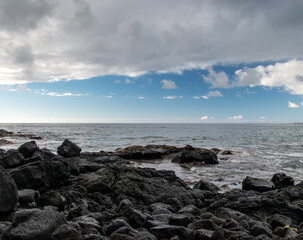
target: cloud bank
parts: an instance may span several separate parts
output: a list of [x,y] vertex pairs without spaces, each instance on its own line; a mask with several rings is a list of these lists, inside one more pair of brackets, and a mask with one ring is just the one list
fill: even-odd
[[[190,1],[174,0],[163,1],[131,0],[127,1],[69,0],[64,1],[48,0],[1,0],[0,5],[0,84],[23,84],[31,82],[40,82],[90,78],[107,74],[135,76],[151,71],[160,72],[179,72],[185,69],[206,68],[219,63],[236,63],[288,59],[300,59],[303,55],[301,41],[303,37],[303,2],[299,0],[288,1],[280,0],[257,1],[253,0],[212,0]],[[211,72],[206,81],[219,80],[213,82],[212,87],[226,87],[227,81],[224,73]],[[247,69],[239,74],[240,83],[249,82],[251,78],[243,77],[244,71],[250,76]],[[267,76],[266,71],[271,69],[257,70],[257,72]],[[288,84],[289,91],[296,93],[295,89]],[[269,78],[268,84],[274,86],[282,84],[270,82]],[[298,81],[303,79],[298,76]]]

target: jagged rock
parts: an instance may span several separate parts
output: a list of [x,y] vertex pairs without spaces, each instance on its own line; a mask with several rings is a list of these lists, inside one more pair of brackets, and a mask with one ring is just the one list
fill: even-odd
[[59,186],[64,185],[70,176],[69,164],[65,161],[39,161],[37,162],[31,163],[14,169],[10,172],[12,177],[14,179],[19,190],[26,189],[31,189],[38,190],[44,192],[51,188]]
[[6,152],[6,150],[2,149],[0,149],[0,156],[4,155]]
[[18,201],[18,195],[17,188],[14,181],[7,171],[0,166],[0,215],[5,214],[10,212],[15,208]]
[[283,173],[276,173],[278,174],[274,174],[271,180],[274,184],[277,189],[283,188],[291,186],[294,186],[294,182],[293,178],[290,177]]
[[292,221],[292,219],[286,216],[279,214],[275,214],[268,219],[268,223],[271,225],[273,229],[276,229],[278,227],[283,227],[287,225],[291,225]]
[[180,214],[184,214],[188,213],[193,215],[197,215],[201,214],[201,210],[195,206],[193,205],[189,205],[184,207],[177,212]]
[[99,222],[93,218],[91,217],[86,216],[82,216],[75,219],[73,220],[75,221],[81,226],[81,230],[86,234],[92,229],[96,229],[97,231],[101,233],[102,231],[102,229]]
[[59,209],[63,210],[65,205],[66,205],[66,199],[62,196],[56,192],[54,191],[48,191],[50,192],[43,193],[37,202],[39,206],[54,206],[58,208]]
[[89,192],[93,193],[96,192],[102,192],[100,193],[108,192],[110,191],[113,184],[114,184],[115,178],[115,174],[111,171],[108,169],[101,169],[96,172],[88,175],[84,180],[84,184]]
[[272,233],[269,227],[268,227],[264,224],[260,225],[262,224],[255,224],[255,225],[251,227],[250,232],[251,235],[256,236],[265,235],[269,237],[272,237]]
[[118,218],[113,220],[109,223],[109,224],[103,227],[104,232],[109,236],[110,235],[115,231],[122,227],[132,228],[131,227],[123,218]]
[[57,153],[62,156],[65,157],[71,157],[80,156],[80,153],[82,149],[77,145],[68,139],[65,139],[63,143],[57,149]]
[[207,150],[196,151],[190,150],[185,150],[183,151],[182,151],[181,155],[176,157],[172,159],[172,162],[183,164],[183,163],[187,163],[196,162],[208,164],[217,164],[219,163],[217,157],[217,156],[213,151]]
[[212,183],[202,179],[203,180],[201,180],[195,184],[193,188],[195,189],[206,190],[211,191],[213,193],[218,193],[219,189],[220,190],[216,185]]
[[31,142],[27,142],[21,145],[18,149],[19,152],[26,158],[31,158],[35,152],[37,149],[38,151],[38,147],[35,141],[29,141]]
[[56,229],[53,233],[51,237],[51,240],[81,240],[83,239],[81,235],[78,230],[77,230],[73,227],[67,224],[62,224],[61,226]]
[[134,228],[141,227],[146,223],[146,220],[147,216],[140,211],[131,207],[128,207],[124,212],[123,210],[123,214],[122,214]]
[[8,145],[13,144],[15,144],[13,142],[5,139],[0,139],[0,146]]
[[33,209],[35,210],[24,210],[16,212],[13,220],[13,224],[11,228],[6,232],[2,235],[2,240],[34,240],[49,239],[54,231],[62,224],[66,223],[64,216],[58,212],[54,211]]
[[242,189],[245,190],[254,190],[260,192],[264,192],[269,191],[274,189],[274,186],[272,182],[263,179],[253,178],[248,176],[243,180],[242,185]]
[[25,160],[22,154],[17,150],[8,150],[4,155],[0,156],[0,165],[4,168],[13,168],[18,166],[21,165],[24,160]]
[[25,189],[23,190],[19,190],[18,192],[19,198],[19,202],[22,207],[35,207],[36,205],[36,201],[39,199],[40,195],[38,191],[31,189]]
[[2,129],[0,129],[0,137],[4,137],[13,135],[15,133]]

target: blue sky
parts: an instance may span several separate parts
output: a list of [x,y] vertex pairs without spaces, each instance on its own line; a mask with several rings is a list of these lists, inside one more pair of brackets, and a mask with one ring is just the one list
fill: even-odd
[[265,1],[241,0],[162,1],[130,0],[101,1],[93,0],[68,0],[64,1],[46,0],[35,1],[31,0],[1,0],[0,6],[0,99],[3,113],[0,117],[0,122],[183,122],[206,123],[226,122],[230,123],[263,122],[302,122],[303,116],[303,2],[299,0],[290,1],[274,0]]
[[[48,83],[30,83],[26,85],[14,85],[7,87],[10,91],[1,91],[0,101],[7,103],[1,106],[4,113],[4,119],[11,119],[16,122],[120,122],[227,122],[297,122],[303,119],[303,109],[300,105],[303,100],[302,95],[294,95],[282,88],[273,88],[261,86],[245,86],[222,88],[212,88],[210,84],[205,81],[204,77],[208,75],[208,70],[187,70],[181,73],[151,73],[136,77],[122,76],[105,76],[82,80],[61,81]],[[213,71],[232,73],[241,67],[239,66],[216,66]],[[299,106],[294,108],[289,107],[289,101]],[[229,74],[229,79],[234,78],[233,74]],[[19,86],[19,90],[13,91]]]

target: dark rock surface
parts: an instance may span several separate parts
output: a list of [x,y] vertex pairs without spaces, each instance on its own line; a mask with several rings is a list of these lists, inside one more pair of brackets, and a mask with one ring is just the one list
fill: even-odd
[[11,177],[7,171],[0,166],[0,217],[2,215],[1,214],[5,214],[10,212],[15,208],[18,201],[18,195],[17,188],[14,181]]
[[34,209],[32,210],[23,210],[16,212],[13,221],[12,227],[7,231],[3,235],[1,239],[4,240],[34,240],[49,239],[54,231],[62,224],[66,223],[64,216],[60,213],[55,211],[47,210],[42,210]]
[[67,139],[58,147],[57,152],[58,154],[64,157],[72,157],[79,156],[82,149],[77,145],[68,139]]
[[271,180],[274,184],[276,189],[277,188],[278,189],[286,187],[292,186],[294,185],[294,181],[291,177],[286,175],[287,174],[281,173],[276,173],[278,174],[274,174]]
[[16,167],[22,164],[25,160],[23,155],[17,150],[11,149],[13,150],[9,150],[4,154],[0,156],[0,165],[5,168],[11,168]]
[[188,163],[195,162],[207,164],[217,164],[219,163],[217,157],[217,156],[213,151],[209,150],[202,150],[198,151],[192,150],[186,150],[182,151],[181,155],[176,157],[173,160],[172,158],[172,162],[181,163]]
[[274,188],[274,184],[270,181],[268,181],[263,179],[253,178],[248,176],[243,180],[242,185],[242,189],[245,190],[254,190],[259,192],[263,192],[273,190]]
[[[288,177],[280,174],[274,176],[272,182],[248,177],[243,182],[243,189],[234,189],[227,192],[220,192],[216,186],[204,180],[199,181],[192,189],[172,171],[133,167],[127,160],[162,159],[178,159],[178,161],[207,163],[206,159],[216,159],[215,152],[190,146],[182,148],[156,145],[143,147],[136,146],[113,153],[100,152],[94,153],[81,153],[78,147],[62,147],[67,154],[56,155],[47,150],[37,148],[24,158],[23,162],[10,168],[10,174],[4,169],[0,167],[0,239],[5,240],[11,239],[76,240],[84,239],[88,240],[101,239],[159,240],[242,239],[302,239],[303,225],[303,182],[293,185]],[[17,191],[13,184],[11,189],[6,189],[13,182],[13,178],[19,190],[19,203],[17,203]],[[76,146],[73,142],[63,146]],[[36,159],[28,163],[28,159]],[[1,156],[8,154],[4,152]]]

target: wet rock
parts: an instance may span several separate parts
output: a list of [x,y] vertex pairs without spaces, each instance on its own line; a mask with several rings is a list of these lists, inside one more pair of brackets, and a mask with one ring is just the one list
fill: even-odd
[[175,210],[174,207],[173,209],[171,205],[163,203],[153,203],[155,204],[151,204],[150,207],[153,211],[160,210],[164,209],[170,212],[173,212],[174,214]]
[[194,235],[194,232],[191,230],[181,226],[180,226],[161,225],[150,229],[150,232],[155,236],[160,239],[165,238],[171,238],[178,235],[179,239],[185,240],[189,240],[193,239]]
[[144,146],[146,147],[140,146],[134,146],[128,147],[118,151],[118,156],[124,159],[141,160],[145,159],[143,160],[159,159],[161,158],[163,153],[165,152],[164,149],[159,148],[156,146],[151,145],[149,146]]
[[213,193],[218,193],[219,189],[220,190],[216,185],[212,183],[202,179],[203,180],[201,180],[195,184],[193,188],[196,189],[211,191]]
[[274,189],[274,186],[272,182],[271,181],[263,180],[265,179],[253,178],[248,176],[243,180],[242,185],[242,189],[245,190],[254,190],[260,192],[264,192],[269,191]]
[[80,156],[81,148],[77,145],[71,141],[67,139],[65,139],[63,143],[57,149],[57,153],[62,156],[65,157],[71,157]]
[[2,129],[0,129],[0,137],[5,137],[13,135],[15,133]]
[[23,207],[36,207],[36,201],[39,199],[40,195],[38,191],[31,189],[25,189],[23,190],[19,190],[18,192],[19,198],[19,202],[22,208]]
[[172,159],[172,162],[183,164],[183,163],[187,163],[196,162],[208,164],[217,164],[219,163],[217,157],[217,156],[213,151],[207,150],[196,151],[190,150],[185,150],[183,151],[182,151],[181,155],[176,157]]
[[297,233],[297,232],[291,229],[286,229],[284,239],[291,240],[295,239],[298,234]]
[[291,186],[294,186],[294,182],[293,178],[290,177],[283,173],[276,173],[278,174],[274,174],[271,180],[274,184],[277,189],[283,188]]
[[247,234],[246,232],[238,231],[232,231],[227,229],[217,228],[214,232],[211,238],[213,240],[221,240],[225,239],[240,240],[251,240],[253,239],[251,235]]
[[81,235],[78,230],[71,226],[67,224],[62,224],[61,226],[56,229],[53,233],[51,237],[51,240],[81,240],[83,239]]
[[0,146],[10,145],[11,144],[15,144],[13,142],[5,139],[0,139]]
[[229,150],[225,150],[221,152],[221,155],[233,155],[233,151]]
[[8,150],[5,154],[0,156],[0,165],[5,168],[13,168],[18,166],[22,164],[22,163],[25,160],[22,154],[20,154],[18,150]]
[[37,149],[38,151],[38,147],[35,141],[29,141],[31,142],[27,142],[21,145],[18,149],[19,152],[26,158],[31,158],[35,152]]
[[14,218],[12,227],[6,232],[2,235],[2,240],[12,240],[10,239],[19,240],[34,240],[49,239],[54,231],[62,224],[66,223],[64,216],[58,212],[54,211],[46,210],[40,210],[37,209],[33,210],[23,210],[15,213],[15,217]]
[[48,191],[50,192],[43,193],[37,202],[39,206],[54,206],[61,210],[63,210],[65,205],[66,205],[66,199],[62,196],[56,192],[54,191]]
[[18,194],[16,185],[14,181],[8,172],[0,166],[0,215],[5,214],[10,212],[15,208],[18,201]]

